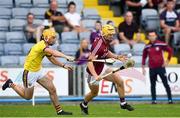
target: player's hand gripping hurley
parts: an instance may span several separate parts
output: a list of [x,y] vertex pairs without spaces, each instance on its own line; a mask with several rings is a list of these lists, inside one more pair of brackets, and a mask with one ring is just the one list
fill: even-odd
[[135,63],[135,61],[131,59],[128,59],[125,63],[125,64],[118,68],[109,73],[106,74],[100,77],[99,80],[94,80],[89,83],[92,84],[93,84],[97,81],[99,81],[108,76],[119,71],[120,70],[126,69],[127,68],[134,67]]

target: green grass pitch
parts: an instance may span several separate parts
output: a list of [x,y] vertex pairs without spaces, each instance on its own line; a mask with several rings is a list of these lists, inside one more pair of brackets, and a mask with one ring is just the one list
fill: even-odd
[[[120,109],[119,104],[117,103],[108,104],[106,103],[90,103],[89,106],[89,111],[90,115],[87,116],[90,117],[180,117],[180,104],[159,104],[155,105],[147,104],[135,104],[133,105],[135,109],[135,110],[130,112],[130,111]],[[35,106],[34,107],[30,104],[15,104],[17,105],[11,104],[5,105],[0,105],[0,117],[58,117],[56,114],[54,109],[52,105],[48,104],[38,104]],[[63,108],[65,111],[69,111],[73,112],[73,115],[69,117],[82,117],[85,115],[81,115],[80,109],[78,104],[67,104],[63,103]]]

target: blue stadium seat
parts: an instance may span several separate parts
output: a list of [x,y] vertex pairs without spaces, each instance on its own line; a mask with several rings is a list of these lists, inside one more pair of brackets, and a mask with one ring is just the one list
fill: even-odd
[[44,15],[47,9],[45,8],[32,8],[31,7],[30,12],[34,14],[36,19],[44,19]]
[[34,44],[35,43],[25,43],[25,45],[24,43],[22,47],[23,49],[23,54],[26,55],[27,55]]
[[1,56],[0,58],[1,62],[1,66],[9,67],[13,66],[17,66],[19,64],[19,60],[17,56]]
[[6,34],[6,38],[8,43],[22,43],[26,42],[25,37],[23,32],[7,32]]
[[0,19],[0,31],[9,31],[9,24],[10,26],[9,20],[4,19]]
[[31,0],[15,0],[15,3],[16,7],[23,7],[28,8],[32,7],[32,5]]
[[27,8],[13,8],[12,11],[12,17],[15,19],[26,19],[28,12],[29,14],[29,9]]
[[58,7],[63,8],[67,8],[67,0],[57,0],[58,4]]
[[4,49],[3,44],[0,43],[0,56],[3,55],[4,55]]
[[19,56],[19,65],[22,66],[24,65],[25,60],[26,56]]
[[77,51],[79,46],[76,44],[61,44],[60,46],[60,50],[64,53],[68,55],[73,55],[74,56],[76,52]]
[[0,32],[0,44],[5,43],[6,43],[6,33],[4,32]]
[[180,32],[175,32],[173,35],[172,45],[175,50],[175,52],[176,54],[179,48],[180,50]]
[[0,8],[0,19],[10,19],[12,15],[12,13],[11,9],[7,8]]
[[79,43],[78,36],[77,32],[64,32],[61,34],[62,42],[63,43]]
[[49,1],[47,0],[32,0],[33,2],[33,7],[42,8],[48,8],[49,6]]
[[65,14],[67,12],[67,8],[58,8],[57,12],[58,11],[59,11],[63,14]]
[[4,47],[5,55],[22,55],[23,53],[22,54],[22,49],[21,44],[17,44],[8,43],[4,44]]
[[83,18],[86,19],[91,19],[100,20],[100,17],[98,13],[97,9],[93,8],[87,8],[83,9]]
[[49,61],[47,57],[44,57],[43,62],[42,60],[42,65],[46,67],[53,66],[53,64]]
[[82,20],[82,23],[85,28],[90,29],[90,30],[95,28],[95,24],[96,20]]
[[135,66],[141,65],[142,61],[142,56],[132,56],[132,58],[135,62]]
[[37,25],[42,25],[43,24],[43,20],[38,19],[34,19],[33,23]]
[[20,19],[11,19],[10,22],[10,31],[23,31],[23,28],[26,24],[26,20]]
[[131,50],[129,44],[123,43],[121,44],[117,44],[114,46],[114,50],[116,54],[127,54],[131,52]]
[[79,33],[80,40],[85,39],[90,39],[91,32],[83,32]]
[[0,0],[0,7],[11,8],[13,7],[13,0]]
[[133,54],[134,55],[141,56],[143,52],[143,50],[145,46],[145,44],[141,43],[136,43],[138,44],[134,44],[132,48]]
[[142,12],[141,22],[145,29],[146,30],[158,30],[160,26],[159,23],[159,17],[158,12],[154,9],[143,9]]

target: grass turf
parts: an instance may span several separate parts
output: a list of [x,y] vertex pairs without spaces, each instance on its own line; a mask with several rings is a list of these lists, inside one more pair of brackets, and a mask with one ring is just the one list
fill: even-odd
[[[159,104],[155,105],[145,104],[134,104],[135,111],[128,112],[130,111],[120,109],[119,105],[114,103],[110,104],[102,103],[98,104],[93,103],[89,104],[89,111],[90,115],[87,117],[180,117],[180,104],[174,104],[170,105],[166,104]],[[52,105],[46,104],[47,105],[40,104],[33,107],[32,105],[28,104],[22,105],[24,104],[10,105],[0,105],[0,117],[57,117],[57,116],[54,109]],[[82,117],[85,115],[81,115],[79,105],[75,104],[71,105],[72,104],[64,104],[63,102],[63,108],[65,111],[69,111],[73,112],[73,115],[69,117]]]

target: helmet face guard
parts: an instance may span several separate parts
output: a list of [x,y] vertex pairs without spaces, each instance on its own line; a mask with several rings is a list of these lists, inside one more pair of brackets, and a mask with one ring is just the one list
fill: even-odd
[[111,25],[104,25],[102,28],[102,35],[105,39],[106,41],[111,42],[113,40],[115,33],[115,28]]
[[42,35],[44,40],[50,45],[51,45],[55,44],[56,40],[56,32],[54,30],[50,29],[45,29],[47,30],[44,30]]

